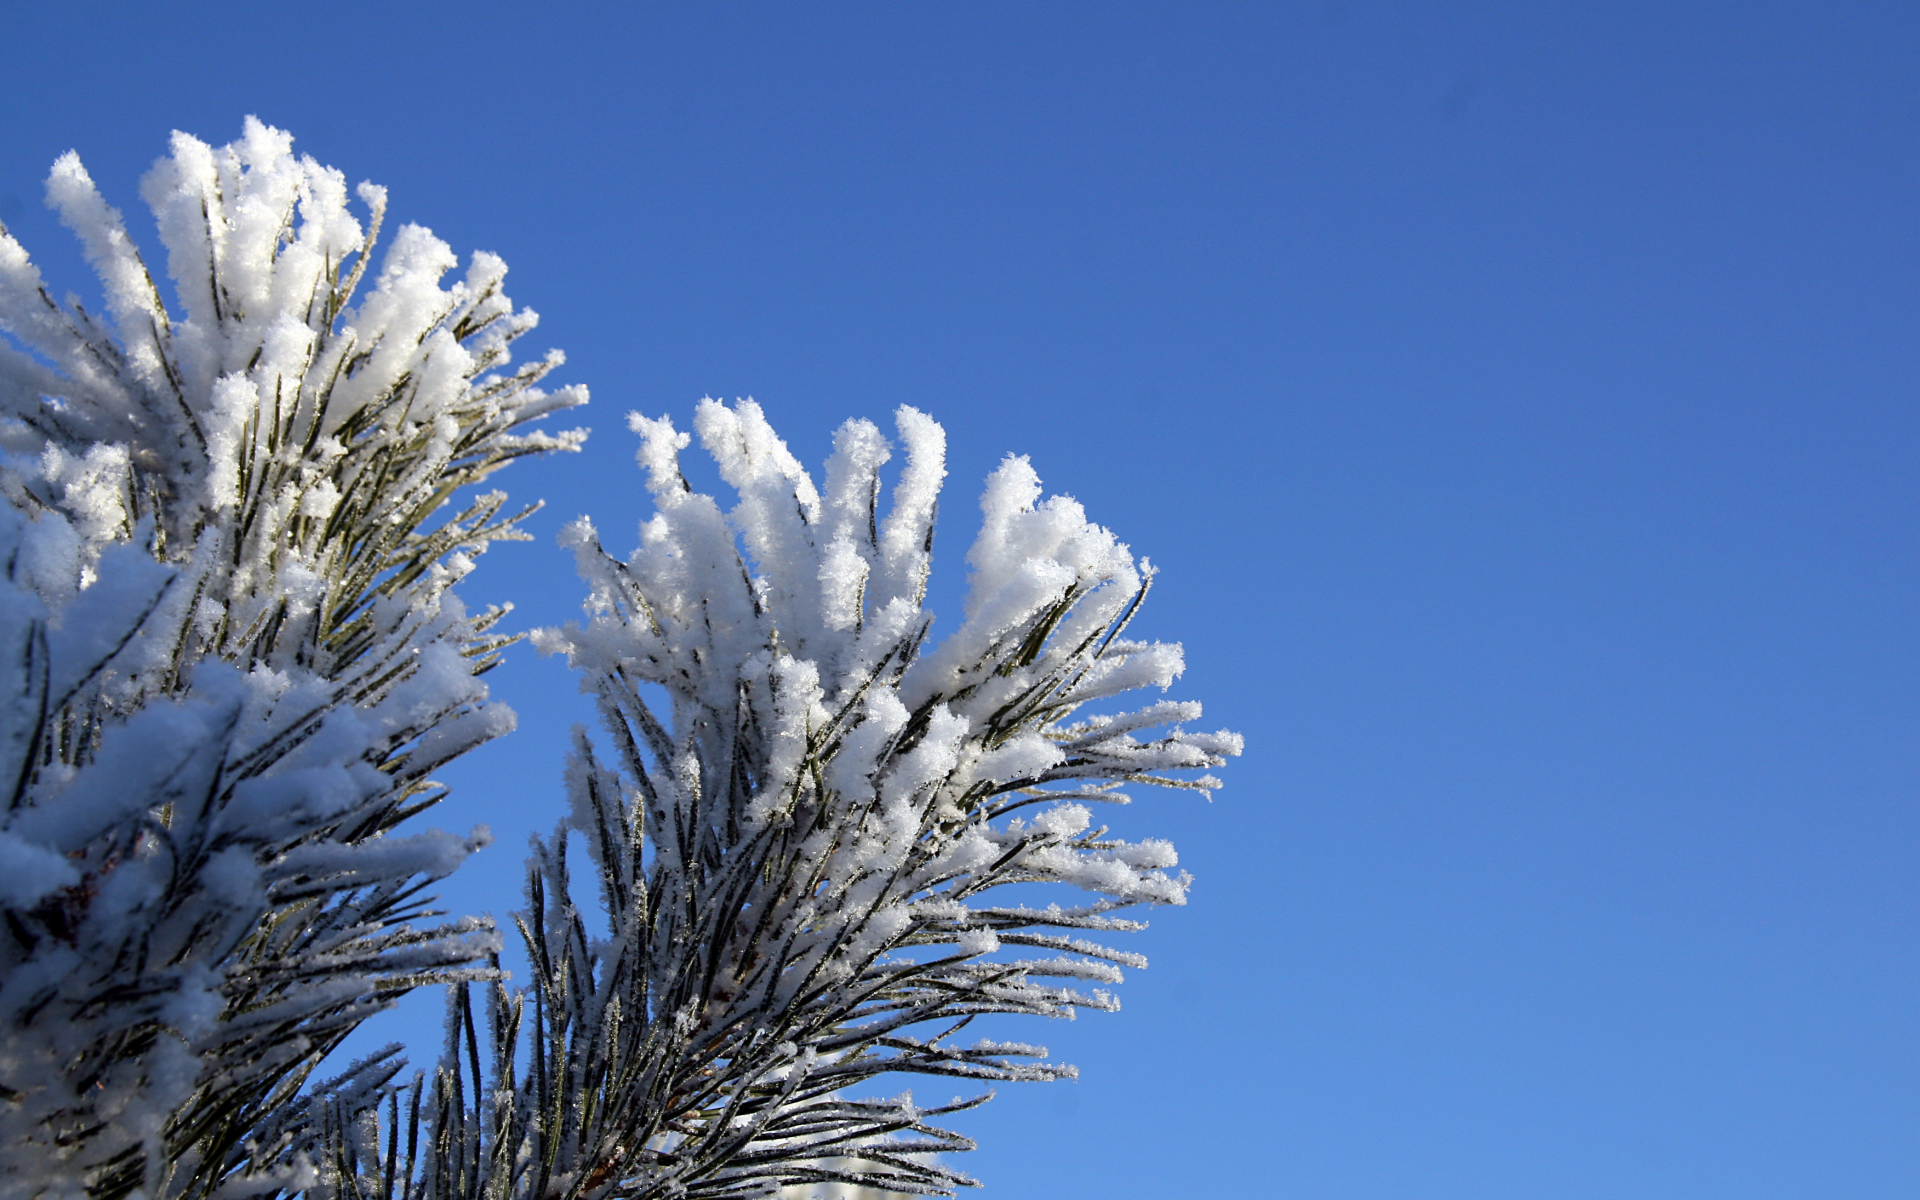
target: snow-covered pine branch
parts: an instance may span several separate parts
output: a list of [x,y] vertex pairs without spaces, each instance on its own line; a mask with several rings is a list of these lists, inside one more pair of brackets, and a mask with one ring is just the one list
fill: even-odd
[[[53,167],[47,199],[78,236],[104,288],[105,313],[54,300],[21,245],[0,226],[0,356],[0,789],[0,1142],[0,1191],[8,1195],[199,1196],[265,1171],[227,1194],[296,1185],[317,1102],[296,1097],[308,1071],[358,1023],[415,985],[472,975],[498,940],[484,920],[425,925],[423,888],[466,856],[469,839],[394,829],[440,797],[430,772],[513,724],[477,679],[507,640],[491,632],[504,610],[468,615],[450,590],[489,542],[518,535],[499,492],[451,498],[519,455],[578,447],[583,433],[534,433],[528,423],[586,400],[582,389],[540,390],[558,355],[515,368],[508,347],[536,321],[502,294],[503,263],[476,253],[461,283],[440,285],[455,256],[423,227],[404,226],[375,259],[386,193],[362,183],[371,229],[352,213],[343,175],[292,153],[290,136],[249,119],[240,141],[215,149],[181,133],[144,182],[180,305],[170,310],[125,226],[71,153]],[[329,1120],[376,1103],[398,1065],[387,1054],[328,1091]]]
[[[1236,734],[1185,732],[1199,706],[1162,701],[1092,716],[1138,688],[1164,689],[1182,670],[1180,647],[1125,638],[1151,576],[1070,498],[1045,499],[1026,459],[1010,457],[987,481],[964,621],[948,639],[930,645],[925,596],[945,439],[939,425],[908,407],[896,419],[907,460],[883,514],[880,471],[891,449],[871,423],[843,425],[820,491],[753,405],[704,401],[695,428],[739,500],[730,513],[685,483],[677,459],[690,440],[665,420],[634,419],[655,508],[630,559],[610,557],[584,519],[564,534],[591,589],[586,623],[534,635],[543,651],[564,652],[597,699],[614,747],[604,760],[581,731],[567,776],[572,812],[550,841],[535,844],[521,929],[534,966],[531,989],[515,994],[494,983],[482,1019],[457,1000],[445,1065],[407,1101],[424,1109],[432,1154],[397,1177],[390,1164],[407,1122],[356,1130],[328,1187],[337,1196],[429,1198],[755,1197],[796,1185],[835,1184],[941,1195],[968,1181],[934,1156],[971,1145],[935,1122],[979,1099],[923,1110],[909,1101],[851,1098],[878,1075],[901,1072],[979,1081],[1055,1079],[1072,1073],[1035,1046],[959,1038],[981,1014],[1061,1015],[1116,1006],[1106,988],[1141,959],[1082,936],[1139,927],[1116,911],[1185,901],[1187,882],[1166,842],[1121,842],[1094,825],[1087,801],[1124,802],[1123,783],[1211,789],[1218,781],[1195,775],[1241,749]],[[584,839],[609,936],[577,907],[566,843]],[[1005,902],[997,887],[1068,883],[1088,897],[1072,908]],[[490,1046],[493,1077],[483,1084],[480,1043]]]

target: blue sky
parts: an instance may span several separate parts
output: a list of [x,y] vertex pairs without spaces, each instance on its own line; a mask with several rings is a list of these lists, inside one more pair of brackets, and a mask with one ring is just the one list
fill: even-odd
[[[595,395],[584,457],[514,468],[504,486],[549,501],[531,545],[497,549],[467,594],[516,600],[527,625],[567,620],[580,595],[551,532],[584,511],[621,547],[645,511],[624,413],[689,415],[701,395],[757,397],[803,459],[818,462],[838,421],[915,403],[945,423],[951,442],[943,596],[956,589],[979,478],[1011,450],[1163,568],[1146,631],[1187,644],[1185,694],[1250,741],[1215,801],[1156,796],[1119,815],[1124,833],[1171,836],[1199,881],[1191,906],[1156,914],[1118,1013],[1027,1031],[1084,1070],[1077,1084],[1011,1088],[963,1127],[983,1144],[963,1165],[1006,1200],[1272,1196],[1314,1200],[1911,1197],[1920,1187],[1915,459],[1920,299],[1920,8],[1905,4],[1270,5],[134,6],[8,2],[0,91],[0,213],[56,281],[87,293],[78,255],[38,198],[53,157],[73,147],[123,208],[174,127],[220,143],[251,113],[295,133],[299,150],[391,189],[393,215],[510,262],[510,289]],[[446,824],[491,823],[499,842],[446,889],[453,906],[503,911],[515,901],[524,836],[555,821],[562,736],[581,711],[563,666],[523,653],[493,677],[523,729],[456,768]]]

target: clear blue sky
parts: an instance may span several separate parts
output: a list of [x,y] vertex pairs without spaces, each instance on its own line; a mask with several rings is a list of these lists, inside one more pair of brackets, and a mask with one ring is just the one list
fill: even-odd
[[[579,595],[551,531],[584,510],[622,547],[644,510],[624,412],[689,414],[698,397],[753,395],[810,462],[839,420],[913,402],[945,422],[953,445],[943,567],[955,582],[979,477],[1011,449],[1165,569],[1146,623],[1189,648],[1183,687],[1251,745],[1216,801],[1158,797],[1120,815],[1126,832],[1171,835],[1199,882],[1191,907],[1157,914],[1118,1013],[1029,1031],[1084,1069],[1078,1084],[1011,1089],[964,1128],[984,1143],[964,1164],[1005,1200],[1255,1197],[1501,1200],[1900,1198],[1920,1195],[1920,817],[1916,811],[1916,383],[1920,381],[1920,6],[1905,4],[682,5],[127,5],[7,2],[0,14],[0,211],[56,279],[85,293],[79,259],[38,198],[53,157],[77,147],[111,199],[137,212],[137,180],[175,127],[221,143],[255,112],[323,161],[390,186],[395,216],[507,258],[511,285],[595,396],[585,457],[510,471],[509,491],[550,500],[535,544],[496,551],[468,595],[519,600],[527,624],[566,620]],[[554,821],[562,731],[580,712],[564,668],[524,653],[495,676],[523,731],[460,767],[445,823],[491,822],[500,842],[447,889],[456,906],[510,907],[525,833]]]

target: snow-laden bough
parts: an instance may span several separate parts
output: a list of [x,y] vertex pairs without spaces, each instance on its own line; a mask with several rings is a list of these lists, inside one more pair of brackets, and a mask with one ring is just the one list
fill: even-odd
[[[1184,903],[1189,882],[1166,841],[1119,841],[1094,824],[1090,803],[1125,803],[1128,783],[1212,790],[1211,769],[1242,748],[1237,734],[1189,731],[1200,706],[1156,698],[1131,707],[1132,692],[1164,690],[1182,670],[1181,647],[1126,637],[1152,573],[1068,497],[1046,498],[1028,461],[1010,457],[987,481],[963,621],[945,640],[933,640],[926,598],[945,435],[924,413],[902,407],[895,422],[906,460],[885,507],[881,471],[892,449],[870,422],[847,422],[817,487],[751,401],[731,405],[702,402],[694,426],[738,500],[729,508],[688,486],[677,463],[691,439],[666,420],[633,419],[653,508],[630,557],[611,556],[585,519],[563,533],[590,588],[583,622],[534,634],[539,649],[566,656],[600,706],[609,749],[579,731],[567,778],[571,812],[552,838],[536,843],[522,925],[535,977],[523,993],[494,984],[483,1022],[456,1004],[448,1059],[425,1102],[447,1152],[423,1181],[426,1196],[746,1197],[828,1183],[936,1195],[971,1182],[937,1156],[972,1145],[935,1121],[984,1097],[933,1107],[861,1096],[876,1077],[907,1072],[978,1082],[1056,1079],[1073,1073],[1036,1046],[962,1036],[983,1015],[1061,1016],[1118,1006],[1108,988],[1143,959],[1085,936],[1139,928],[1123,910]],[[598,885],[598,916],[578,907],[567,852],[569,839],[583,841]],[[1068,886],[1075,902],[1038,907],[1008,897],[1010,884]],[[378,1187],[378,1144],[367,1143],[356,1188]],[[481,1041],[491,1043],[491,1080],[482,1085]]]

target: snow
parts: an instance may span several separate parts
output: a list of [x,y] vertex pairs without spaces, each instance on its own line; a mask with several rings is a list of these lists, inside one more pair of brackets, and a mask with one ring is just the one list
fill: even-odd
[[80,874],[74,865],[54,850],[22,839],[10,832],[0,831],[0,900],[12,908],[28,909],[38,905],[43,898],[56,890],[76,886],[80,881]]
[[[906,459],[880,513],[892,448],[869,421],[841,425],[819,490],[754,403],[704,400],[694,426],[736,498],[732,505],[688,489],[677,458],[692,442],[667,418],[632,417],[653,510],[630,557],[613,559],[584,519],[562,534],[588,587],[581,622],[535,634],[542,653],[565,654],[599,704],[614,747],[604,762],[582,733],[569,774],[571,825],[593,849],[611,938],[580,943],[561,837],[535,845],[538,920],[526,924],[534,961],[557,963],[534,987],[545,1030],[606,1074],[671,1071],[716,1098],[776,1077],[790,1091],[789,1114],[851,1153],[866,1146],[920,1190],[941,1191],[958,1177],[890,1153],[884,1117],[834,1099],[845,1086],[889,1072],[931,1072],[987,1080],[1070,1078],[1036,1046],[918,1041],[906,1031],[986,1012],[1057,1016],[1118,1007],[1107,986],[1144,959],[1067,932],[1139,929],[1113,912],[1139,904],[1184,904],[1189,882],[1168,842],[1109,839],[1081,800],[1123,801],[1119,782],[1205,789],[1218,781],[1192,775],[1238,751],[1237,737],[1184,733],[1200,706],[1156,696],[1136,709],[1083,713],[1081,705],[1171,685],[1183,667],[1179,646],[1120,638],[1152,575],[1070,498],[1046,497],[1029,461],[1011,458],[988,479],[962,625],[943,642],[925,644],[932,521],[944,472],[944,433],[926,414],[904,407],[895,416]],[[685,978],[703,979],[691,1021],[638,1058],[617,1043],[610,1013],[638,1011]],[[1092,894],[1080,907],[993,906],[991,892],[1009,884],[1057,884]],[[734,1131],[801,1178],[819,1161],[807,1138],[752,1141],[766,1125],[739,1121]],[[592,1162],[593,1143],[583,1134],[557,1152],[561,1162]],[[532,1087],[511,1102],[537,1112],[564,1101]],[[789,1044],[755,1039],[752,1029],[810,1030]],[[923,1146],[957,1148],[952,1135],[920,1124]],[[1013,945],[1052,952],[1049,957],[1000,958]],[[883,1180],[871,1163],[848,1179]]]
[[[513,345],[538,319],[509,301],[496,255],[468,260],[417,223],[384,234],[387,194],[294,153],[291,136],[249,119],[237,141],[215,148],[180,133],[144,183],[180,309],[169,313],[122,220],[72,154],[55,163],[47,193],[104,283],[109,322],[49,302],[23,246],[0,241],[0,776],[12,790],[0,821],[0,1077],[17,1095],[0,1108],[0,1192],[61,1195],[132,1162],[152,1200],[179,1192],[163,1155],[221,1155],[239,1193],[295,1185],[326,1196],[376,1192],[379,1105],[403,1088],[454,1158],[420,1164],[422,1195],[539,1194],[618,1162],[626,1192],[673,1195],[693,1180],[743,1196],[832,1181],[938,1194],[967,1181],[938,1159],[971,1144],[933,1122],[982,1098],[931,1109],[847,1092],[891,1072],[998,1081],[1072,1077],[1039,1046],[958,1039],[978,1014],[1060,1017],[1118,1006],[1105,988],[1144,960],[1086,937],[1138,929],[1120,910],[1184,902],[1189,882],[1168,842],[1108,838],[1087,803],[1125,800],[1120,783],[1206,791],[1237,736],[1187,732],[1200,706],[1162,696],[1184,667],[1179,646],[1123,637],[1153,572],[1070,497],[1047,496],[1030,461],[1010,457],[987,479],[959,628],[937,641],[926,605],[946,434],[926,412],[900,407],[890,440],[865,419],[841,425],[820,488],[752,400],[700,402],[689,435],[667,418],[631,417],[650,507],[630,556],[615,560],[586,519],[562,534],[588,589],[581,622],[534,635],[540,651],[565,655],[600,708],[607,746],[576,736],[563,825],[532,848],[521,928],[536,968],[529,990],[508,991],[491,962],[501,939],[483,919],[430,924],[421,892],[488,839],[405,824],[442,793],[433,771],[515,725],[473,672],[492,616],[471,617],[453,590],[511,528],[503,494],[474,487],[520,454],[578,448],[583,432],[545,433],[530,424],[587,399],[581,388],[542,389],[558,353],[513,365]],[[408,1086],[390,1055],[301,1089],[319,1056],[400,992],[451,984],[446,1061]],[[164,1130],[214,1111],[235,1140],[163,1150]],[[732,497],[693,492],[678,465],[696,434]],[[584,838],[602,913],[580,909],[566,855]],[[1075,906],[995,904],[1009,886],[1077,893]],[[485,1013],[469,1010],[467,982],[487,983]]]
[[[169,312],[125,226],[73,153],[55,163],[46,192],[103,283],[108,321],[50,301],[25,247],[0,231],[0,776],[11,792],[0,814],[0,897],[12,935],[0,941],[0,1075],[14,1091],[0,1111],[0,1192],[73,1195],[128,1162],[155,1200],[187,1185],[156,1158],[163,1128],[209,1111],[246,1143],[209,1142],[188,1152],[218,1155],[238,1187],[296,1179],[320,1147],[317,1102],[293,1092],[327,1046],[412,986],[485,976],[499,938],[485,922],[422,923],[416,889],[454,870],[486,836],[394,829],[406,809],[433,799],[432,769],[513,726],[512,712],[490,700],[465,652],[483,633],[451,590],[491,539],[514,533],[500,494],[470,488],[517,455],[578,447],[583,432],[540,433],[527,424],[587,399],[582,389],[541,390],[557,355],[511,369],[511,343],[536,323],[501,292],[505,264],[477,254],[461,281],[442,286],[457,258],[424,228],[406,225],[377,250],[387,196],[371,184],[355,190],[370,220],[353,216],[344,175],[294,154],[290,135],[249,118],[237,142],[214,148],[181,133],[141,187],[156,219],[180,310]],[[378,1104],[392,1068],[374,1063],[338,1082],[329,1100],[356,1122]],[[423,504],[463,488],[460,512]]]

